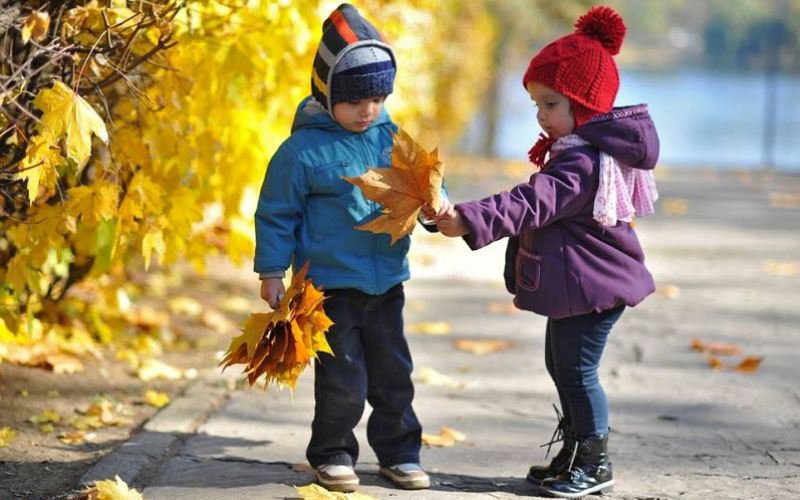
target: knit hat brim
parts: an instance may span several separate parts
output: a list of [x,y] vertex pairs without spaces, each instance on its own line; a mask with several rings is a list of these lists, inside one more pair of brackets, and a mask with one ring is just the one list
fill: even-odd
[[395,71],[393,68],[378,72],[366,74],[338,74],[334,77],[336,81],[331,90],[331,104],[334,105],[337,103],[345,101],[354,101],[371,97],[390,95],[393,91],[393,85],[395,77]]

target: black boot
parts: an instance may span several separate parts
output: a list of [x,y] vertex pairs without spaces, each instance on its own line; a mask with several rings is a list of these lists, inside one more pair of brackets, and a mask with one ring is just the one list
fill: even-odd
[[556,476],[568,468],[574,448],[575,440],[568,422],[561,414],[555,405],[553,406],[558,418],[558,424],[551,438],[550,442],[543,445],[547,447],[546,459],[549,454],[551,446],[555,443],[562,441],[562,447],[550,463],[549,465],[531,465],[526,479],[530,482],[539,485],[544,479]]
[[599,494],[610,492],[613,488],[614,481],[612,471],[612,467],[607,455],[607,441],[608,435],[578,440],[574,446],[574,456],[567,469],[556,477],[546,479],[541,483],[540,488],[553,496],[572,499],[591,494]]

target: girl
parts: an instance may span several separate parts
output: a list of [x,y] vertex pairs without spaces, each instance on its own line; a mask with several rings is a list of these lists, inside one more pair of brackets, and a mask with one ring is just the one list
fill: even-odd
[[531,466],[527,479],[553,495],[570,499],[610,490],[614,482],[606,447],[609,429],[607,399],[598,377],[598,366],[610,331],[627,306],[635,306],[656,289],[644,262],[644,254],[631,224],[634,215],[650,215],[657,196],[652,175],[659,149],[657,133],[645,105],[612,109],[619,85],[618,71],[612,56],[619,52],[626,28],[621,17],[609,7],[594,7],[577,21],[574,32],[551,43],[532,58],[522,82],[537,107],[537,119],[544,132],[530,152],[531,161],[542,169],[527,182],[484,199],[444,207],[436,217],[439,230],[447,236],[461,236],[473,250],[509,236],[505,273],[506,283],[517,307],[547,316],[545,363],[557,390],[563,412],[557,429],[564,446],[548,466]]

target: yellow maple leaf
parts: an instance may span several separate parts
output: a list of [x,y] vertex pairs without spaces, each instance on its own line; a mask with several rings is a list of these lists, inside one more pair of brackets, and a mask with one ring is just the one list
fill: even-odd
[[43,112],[41,119],[40,132],[54,142],[66,136],[66,147],[67,157],[74,160],[80,168],[84,166],[91,154],[91,134],[97,135],[103,142],[108,142],[108,133],[104,122],[91,105],[61,81],[55,81],[53,87],[44,89],[39,92],[34,100],[34,105]]
[[378,233],[389,233],[391,237],[391,244],[412,232],[421,209],[426,205],[437,211],[441,205],[441,190],[445,166],[438,160],[438,151],[426,152],[404,130],[399,130],[394,136],[391,168],[371,168],[363,175],[356,177],[345,177],[344,179],[360,188],[365,198],[378,202],[384,207],[383,213],[376,218],[355,228]]
[[36,135],[29,141],[25,156],[20,163],[17,179],[27,179],[28,199],[29,204],[33,203],[38,195],[40,183],[47,187],[51,187],[55,185],[57,174],[56,167],[64,161],[57,147],[43,135]]
[[89,186],[78,186],[71,188],[68,192],[67,211],[73,215],[96,224],[101,220],[107,220],[112,218],[116,214],[119,189],[116,185],[108,183],[100,183]]
[[89,500],[143,500],[143,496],[135,489],[130,488],[117,474],[113,480],[109,479],[100,481],[95,481],[94,486],[88,489],[83,491],[83,496]]
[[61,423],[61,416],[54,410],[45,410],[40,414],[29,418],[28,421],[32,423],[37,425],[51,423]]
[[157,408],[161,408],[167,405],[170,401],[169,395],[167,393],[155,391],[155,390],[150,389],[145,392],[144,399],[146,403]]
[[142,255],[145,261],[145,271],[149,268],[151,257],[154,250],[161,261],[166,250],[166,245],[164,239],[163,231],[159,230],[154,230],[147,233],[142,240]]
[[7,447],[16,437],[16,432],[8,426],[0,428],[0,448]]
[[46,36],[50,22],[50,17],[48,12],[33,11],[25,19],[21,32],[22,39],[24,44],[28,43],[30,39],[38,41],[42,40]]
[[295,486],[295,489],[302,500],[376,500],[375,497],[366,494],[354,492],[355,493],[346,493],[330,491],[317,484],[310,484],[306,486]]

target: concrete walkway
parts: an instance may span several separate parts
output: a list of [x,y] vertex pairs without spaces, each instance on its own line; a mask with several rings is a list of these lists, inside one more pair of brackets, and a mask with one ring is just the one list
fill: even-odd
[[[612,334],[600,372],[612,407],[610,446],[618,485],[611,499],[800,499],[800,282],[800,208],[786,196],[800,193],[798,177],[674,173],[658,181],[662,197],[660,215],[641,221],[639,231],[661,291],[636,308],[628,310]],[[472,254],[462,242],[420,232],[414,236],[413,278],[407,287],[407,324],[442,320],[453,326],[450,335],[409,334],[417,375],[430,367],[464,385],[459,388],[418,383],[415,407],[427,433],[436,434],[443,425],[465,433],[467,440],[448,448],[424,448],[422,460],[434,479],[430,491],[400,492],[378,476],[376,458],[367,445],[363,422],[358,430],[363,452],[357,468],[363,485],[360,491],[378,498],[451,499],[536,497],[537,491],[523,480],[529,464],[543,460],[543,448],[553,429],[555,392],[543,364],[544,319],[529,313],[509,314],[501,308],[511,300],[499,282],[503,243]],[[312,481],[303,456],[313,412],[313,369],[303,374],[295,393],[245,388],[230,390],[237,376],[211,370],[116,452],[103,458],[83,479],[83,483],[119,474],[151,500],[184,499],[298,499],[294,486]],[[702,355],[689,348],[692,338],[737,344],[745,354],[764,357],[760,370],[751,374],[711,369]],[[454,339],[509,340],[513,348],[481,356],[454,349]],[[470,182],[465,178],[450,185],[455,201],[490,193],[504,182]],[[723,363],[734,364],[741,356],[721,357]]]

